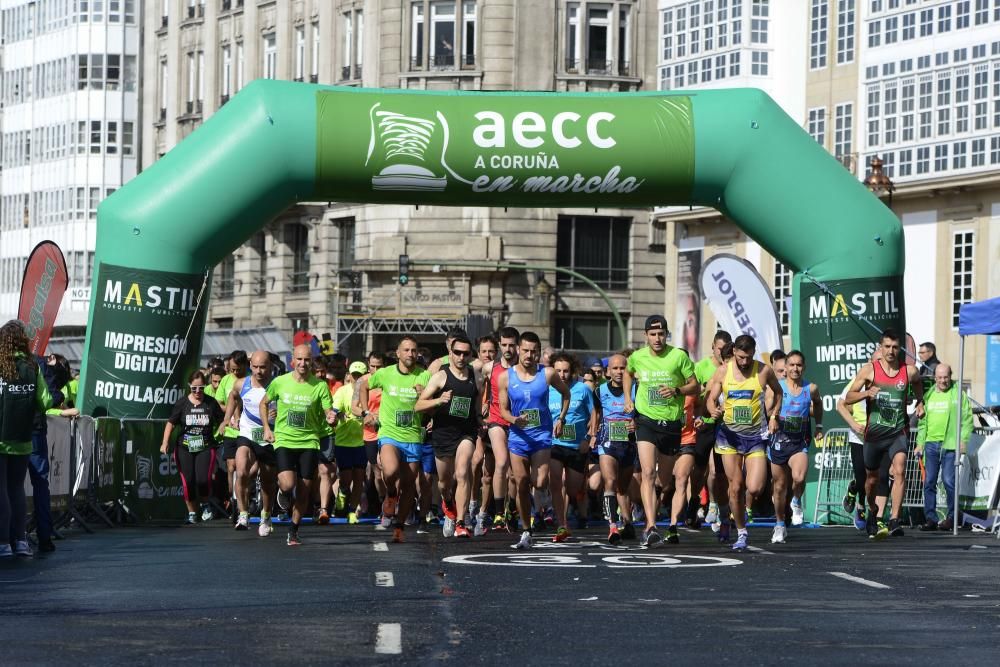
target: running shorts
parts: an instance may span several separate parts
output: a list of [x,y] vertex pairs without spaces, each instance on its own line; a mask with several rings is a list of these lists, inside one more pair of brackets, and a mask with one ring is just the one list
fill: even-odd
[[547,440],[540,442],[526,442],[518,438],[508,440],[508,449],[511,454],[519,456],[523,458],[529,458],[537,452],[548,450],[552,448],[551,440]]
[[889,438],[872,441],[865,441],[863,447],[864,462],[867,470],[876,470],[880,468],[883,457],[888,457],[890,463],[898,453],[906,454],[908,451],[908,438],[906,432],[902,432],[894,436]]
[[241,436],[236,439],[237,450],[242,447],[246,447],[250,449],[253,454],[255,459],[262,465],[272,467],[276,464],[274,449],[272,445],[268,443],[261,444]]
[[634,421],[636,438],[637,442],[650,442],[656,447],[660,454],[667,456],[677,455],[681,448],[681,421],[659,421],[651,419],[638,413]]
[[709,458],[716,443],[717,437],[715,423],[710,423],[704,425],[697,433],[697,437],[695,447],[695,462],[698,467],[705,467],[708,465]]
[[365,468],[368,462],[365,446],[334,446],[334,457],[337,467],[341,470],[346,470],[356,468]]
[[560,462],[563,466],[585,475],[587,469],[588,459],[587,453],[582,453],[575,447],[568,447],[556,445],[551,447],[551,459]]
[[232,460],[236,458],[236,453],[239,446],[236,444],[237,438],[227,438],[222,439],[222,455],[225,460]]
[[391,446],[397,449],[404,463],[416,463],[421,462],[422,452],[423,447],[422,443],[405,443],[394,440],[390,438],[381,438],[379,441],[379,449],[387,446]]
[[435,453],[433,445],[428,442],[424,442],[421,447],[421,463],[424,474],[429,476],[436,474],[436,470]]
[[597,452],[601,456],[610,456],[616,459],[620,467],[633,467],[637,456],[637,447],[634,435],[630,435],[628,441],[608,441],[598,446]]
[[328,436],[321,437],[320,442],[320,454],[319,461],[324,465],[329,466],[333,465],[335,458],[334,446],[335,441],[333,436]]
[[734,432],[721,423],[718,428],[715,452],[721,455],[741,455],[747,458],[765,457],[767,441],[762,435],[743,435]]
[[368,463],[374,466],[378,466],[378,454],[379,444],[378,440],[366,440],[364,443],[364,447]]
[[[471,442],[475,445],[476,436],[463,435],[443,443],[437,438],[432,442],[434,456],[439,459],[450,458],[455,458],[459,445],[463,442]],[[486,449],[490,449],[487,444]]]
[[274,451],[279,473],[291,471],[296,473],[301,480],[315,480],[319,464],[319,450],[310,448],[306,449],[282,447],[275,447]]
[[791,458],[799,453],[808,454],[809,442],[804,440],[793,440],[782,434],[780,433],[774,435],[771,441],[768,445],[767,456],[771,463],[777,465],[787,465]]

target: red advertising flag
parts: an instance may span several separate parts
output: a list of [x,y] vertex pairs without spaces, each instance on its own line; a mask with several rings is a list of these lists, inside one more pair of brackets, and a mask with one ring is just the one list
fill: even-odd
[[43,241],[36,246],[28,258],[22,283],[18,318],[26,324],[32,354],[42,355],[50,338],[59,307],[68,285],[68,273],[64,257],[59,247],[51,241]]

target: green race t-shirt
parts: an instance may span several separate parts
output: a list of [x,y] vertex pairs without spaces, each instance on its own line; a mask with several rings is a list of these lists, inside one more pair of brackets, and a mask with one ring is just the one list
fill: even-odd
[[[226,374],[220,382],[218,387],[215,391],[215,398],[219,403],[224,413],[225,413],[229,396],[236,380],[236,376],[232,374]],[[235,438],[239,437],[239,430],[226,426],[224,433],[224,438]]]
[[[718,367],[716,366],[712,357],[707,357],[702,359],[694,365],[694,373],[697,380],[703,386],[712,378]],[[714,423],[715,419],[706,415],[702,418],[705,423]],[[707,395],[707,389],[702,392],[703,400]]]
[[362,434],[363,425],[361,420],[352,413],[350,408],[353,395],[354,385],[346,384],[337,390],[332,399],[333,409],[339,412],[342,417],[337,422],[335,432],[335,442],[337,447],[359,447],[364,445]]
[[282,447],[297,449],[319,449],[319,440],[325,433],[326,419],[325,410],[332,408],[332,401],[327,383],[310,375],[305,382],[297,382],[294,373],[288,373],[273,380],[268,387],[266,395],[268,400],[277,402],[277,418],[275,424],[275,448]]
[[431,377],[423,367],[415,366],[409,374],[399,373],[398,364],[377,370],[369,379],[368,384],[371,389],[382,388],[379,416],[380,425],[378,434],[380,438],[388,438],[401,443],[421,443],[423,439],[421,433],[421,416],[413,410],[419,394],[415,386],[425,387]]
[[680,421],[683,416],[684,396],[679,394],[669,399],[661,398],[657,392],[660,386],[667,386],[678,388],[684,385],[687,379],[695,374],[694,365],[685,351],[668,345],[662,354],[656,355],[646,346],[632,353],[627,361],[627,369],[639,383],[636,396],[635,408],[637,412],[651,419],[663,421]]

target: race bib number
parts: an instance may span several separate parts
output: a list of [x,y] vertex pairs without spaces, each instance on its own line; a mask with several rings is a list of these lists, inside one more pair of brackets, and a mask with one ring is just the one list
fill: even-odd
[[412,427],[414,415],[413,411],[397,411],[395,414],[395,427]]
[[628,422],[623,420],[619,420],[609,422],[609,439],[613,442],[627,442],[629,438],[628,426]]
[[538,409],[526,409],[519,415],[526,419],[525,428],[533,428],[540,427],[541,423],[540,418],[540,413]]
[[263,427],[256,427],[251,430],[251,440],[261,445],[264,441],[263,435],[264,435]]
[[880,422],[886,425],[895,425],[900,418],[900,409],[897,401],[891,400],[887,394],[882,393],[876,396],[876,404],[878,407],[878,417]]
[[782,429],[787,433],[801,433],[803,426],[803,420],[801,417],[793,416],[783,418],[782,423]]
[[660,395],[658,386],[656,386],[647,388],[647,400],[650,405],[668,405],[668,400]]
[[771,449],[775,451],[781,451],[782,447],[782,445],[781,441],[777,438],[775,438],[771,443]]
[[748,425],[752,424],[752,408],[749,406],[735,406],[732,411],[734,423],[740,425]]
[[467,397],[453,397],[450,402],[448,414],[455,417],[462,418],[468,418],[470,413],[471,405],[471,398]]
[[303,411],[290,411],[287,414],[287,424],[292,427],[305,428],[306,424],[306,413]]
[[189,452],[196,453],[205,449],[205,441],[203,436],[186,436],[184,442]]
[[565,441],[576,441],[576,424],[564,424],[559,439]]

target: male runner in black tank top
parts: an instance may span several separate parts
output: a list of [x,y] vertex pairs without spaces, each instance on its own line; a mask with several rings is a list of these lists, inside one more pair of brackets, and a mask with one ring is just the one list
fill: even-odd
[[433,419],[432,442],[435,456],[444,517],[443,533],[445,537],[470,537],[465,525],[465,517],[471,496],[472,469],[471,462],[480,421],[477,382],[470,364],[473,355],[471,343],[466,335],[457,335],[452,341],[449,353],[449,363],[431,376],[415,406],[416,411],[429,413]]

